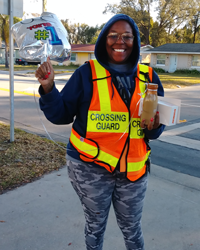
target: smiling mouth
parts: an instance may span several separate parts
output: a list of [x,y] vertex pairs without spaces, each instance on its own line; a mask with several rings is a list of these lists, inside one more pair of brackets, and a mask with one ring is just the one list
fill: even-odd
[[116,52],[125,52],[125,49],[112,49]]

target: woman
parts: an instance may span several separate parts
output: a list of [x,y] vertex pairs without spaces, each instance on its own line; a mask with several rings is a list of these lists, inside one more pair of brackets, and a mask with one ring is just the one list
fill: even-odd
[[91,60],[78,68],[60,93],[55,86],[53,69],[49,59],[36,72],[36,76],[41,84],[39,90],[40,96],[40,106],[48,120],[55,124],[68,124],[73,122],[72,130],[67,149],[67,161],[69,177],[74,188],[80,198],[86,219],[85,232],[86,249],[91,250],[101,250],[103,246],[103,239],[110,207],[112,201],[118,224],[123,234],[127,249],[144,250],[144,242],[141,227],[141,221],[143,205],[147,184],[147,173],[150,167],[149,160],[150,149],[148,145],[148,140],[158,138],[164,129],[164,125],[159,124],[159,114],[152,118],[150,123],[145,127],[145,121],[140,121],[138,113],[140,98],[145,95],[145,82],[158,83],[158,95],[163,96],[164,92],[160,81],[156,73],[150,68],[144,65],[138,65],[140,53],[140,38],[138,29],[134,21],[128,15],[118,14],[111,18],[101,31],[95,47],[95,55],[97,60]]

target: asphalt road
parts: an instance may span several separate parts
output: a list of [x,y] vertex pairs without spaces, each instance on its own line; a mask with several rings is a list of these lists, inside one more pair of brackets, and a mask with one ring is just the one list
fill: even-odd
[[[45,137],[51,138],[55,140],[67,143],[70,135],[71,129],[71,125],[60,125],[58,126],[51,123],[44,117],[43,112],[40,111],[39,106],[38,89],[39,85],[37,81],[33,76],[25,77],[19,73],[14,76],[14,88],[18,93],[14,93],[14,114],[15,126],[23,129],[29,132],[32,132]],[[0,120],[7,123],[10,123],[10,104],[9,91],[5,91],[9,89],[9,78],[8,74],[0,74]],[[62,80],[62,76],[60,76],[61,80],[58,80],[56,86],[61,90],[65,83],[67,79]]]
[[[166,140],[161,141],[164,134],[157,140],[149,142],[152,149],[152,163],[156,164],[169,169],[182,173],[197,177],[200,177],[200,151],[197,146],[193,146],[193,142],[196,145],[195,143],[200,144],[200,85],[189,87],[179,89],[169,90],[165,90],[165,96],[172,98],[181,99],[181,111],[180,120],[187,120],[187,122],[181,123],[174,126],[170,126],[166,127],[165,131],[167,132],[171,131],[173,133],[176,129],[179,130],[183,129],[182,133],[177,135],[175,141],[174,139],[172,144],[170,140],[164,141]],[[177,145],[179,138],[182,142],[184,140],[185,144]],[[190,130],[188,126],[193,126],[194,128]]]
[[[174,126],[166,127],[165,131],[161,137],[157,140],[149,142],[152,149],[152,163],[169,169],[196,177],[200,177],[200,168],[199,166],[200,158],[200,99],[200,85],[197,86],[189,87],[172,90],[165,90],[165,97],[180,99],[182,103],[180,120],[187,120],[187,122],[181,123]],[[49,137],[49,136],[55,140],[62,141],[67,143],[70,135],[71,125],[54,125],[46,120],[38,105],[39,98],[33,95],[33,93],[38,94],[37,90],[39,85],[33,76],[25,77],[17,75],[19,76],[15,76],[15,89],[19,93],[15,93],[15,97],[14,101],[15,105],[15,126],[40,135],[40,136]],[[0,120],[9,123],[10,118],[9,103],[9,92],[4,89],[9,89],[9,79],[7,74],[0,74]],[[65,76],[62,75],[57,77],[56,84],[59,89],[62,89],[67,79],[71,75]],[[166,138],[165,133],[167,133],[170,132],[174,135]]]

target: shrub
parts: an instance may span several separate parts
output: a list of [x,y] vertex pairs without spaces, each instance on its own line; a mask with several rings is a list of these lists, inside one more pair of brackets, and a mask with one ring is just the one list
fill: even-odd
[[184,74],[199,75],[200,75],[200,71],[199,71],[195,69],[189,70],[191,69],[179,69],[177,70],[173,73]]
[[166,71],[164,69],[160,68],[154,68],[153,66],[154,71],[157,73],[166,73]]
[[76,67],[80,67],[80,65],[78,64],[74,64],[73,62],[69,62],[71,63],[67,66]]

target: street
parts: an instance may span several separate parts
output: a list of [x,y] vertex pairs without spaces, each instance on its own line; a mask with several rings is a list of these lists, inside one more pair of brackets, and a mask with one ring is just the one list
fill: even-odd
[[[200,157],[199,153],[200,149],[200,85],[176,89],[165,90],[165,96],[172,98],[181,99],[181,120],[187,120],[187,122],[180,123],[174,126],[168,126],[158,140],[149,142],[152,149],[152,163],[175,171],[197,177],[200,177],[200,171],[199,167]],[[16,91],[14,100],[15,110],[15,126],[23,129],[29,132],[35,133],[41,136],[50,138],[67,143],[70,136],[71,129],[71,125],[54,125],[48,121],[40,110],[38,103],[39,99],[38,94],[38,90],[39,84],[33,75],[24,76],[23,74],[17,73],[17,76],[15,73],[15,91]],[[4,73],[5,74],[0,74],[0,79],[1,83],[0,88],[0,120],[9,124],[10,120],[9,101],[9,75]],[[63,74],[56,77],[56,86],[60,91],[70,76],[70,75]]]
[[[39,85],[37,80],[33,75],[26,77],[19,73],[14,76],[14,87],[15,91],[14,98],[14,113],[15,127],[21,128],[29,132],[35,133],[41,136],[48,137],[48,135],[45,131],[45,128],[51,137],[55,140],[61,141],[67,143],[70,135],[71,129],[71,125],[62,125],[58,126],[51,123],[44,117],[43,112],[40,111],[39,106],[38,89]],[[9,124],[10,122],[10,110],[9,87],[9,77],[8,73],[6,74],[0,74],[0,120]],[[56,85],[59,90],[61,90],[67,80],[59,80]]]
[[175,171],[193,176],[200,177],[200,169],[199,165],[200,157],[200,97],[200,85],[183,88],[167,90],[165,92],[165,96],[171,98],[181,99],[181,111],[180,120],[187,120],[187,122],[180,123],[174,126],[167,127],[159,139],[151,142],[150,144],[152,149],[152,163]]

